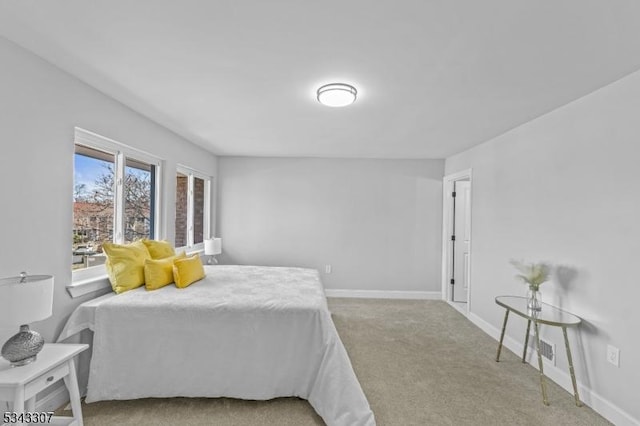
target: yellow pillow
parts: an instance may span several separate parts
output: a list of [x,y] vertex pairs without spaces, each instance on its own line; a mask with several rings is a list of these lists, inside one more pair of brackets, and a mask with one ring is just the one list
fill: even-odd
[[102,248],[107,255],[106,268],[113,289],[117,294],[139,287],[144,284],[144,264],[145,260],[150,258],[149,252],[144,244],[140,240],[132,243],[124,245],[109,243],[103,243]]
[[173,270],[174,260],[186,258],[186,254],[183,252],[178,255],[162,259],[146,259],[144,265],[145,287],[148,290],[155,290],[161,288],[174,282]]
[[151,259],[163,259],[168,257],[175,256],[175,251],[172,245],[167,241],[159,241],[155,240],[143,239],[142,241],[148,250],[151,257]]
[[197,281],[204,278],[205,274],[203,266],[199,255],[198,254],[182,259],[178,259],[174,261],[173,272],[175,284],[177,288],[184,288]]

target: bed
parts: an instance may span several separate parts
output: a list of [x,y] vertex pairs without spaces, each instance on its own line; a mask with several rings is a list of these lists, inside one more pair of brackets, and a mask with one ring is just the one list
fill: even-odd
[[86,328],[94,330],[93,347],[86,402],[157,397],[227,397],[256,400],[264,400],[279,397],[299,397],[307,400],[329,426],[375,425],[374,417],[331,318],[318,272],[313,269],[246,266],[205,266],[206,278],[185,289],[179,289],[172,285],[153,291],[147,291],[142,287],[119,295],[109,294],[82,304],[72,314],[58,338],[59,342]]

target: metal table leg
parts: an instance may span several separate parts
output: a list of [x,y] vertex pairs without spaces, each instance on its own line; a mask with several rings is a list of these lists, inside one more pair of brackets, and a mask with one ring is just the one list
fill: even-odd
[[531,320],[528,320],[526,333],[525,337],[524,348],[522,358],[522,363],[526,363],[525,359],[526,357],[528,346],[529,334],[530,332]]
[[497,348],[496,362],[499,362],[504,337],[507,323],[509,314],[509,310],[505,308],[505,313],[503,325],[499,342],[498,349]]
[[545,379],[543,368],[543,364],[541,356],[540,348],[539,331],[539,327],[537,321],[534,321],[534,326],[536,346],[539,370],[541,388],[542,392],[543,402],[545,405],[549,405],[547,394]]
[[574,391],[575,402],[578,407],[582,406],[582,402],[580,401],[575,374],[569,342],[567,334],[566,327],[562,327],[563,334],[569,366],[570,374]]

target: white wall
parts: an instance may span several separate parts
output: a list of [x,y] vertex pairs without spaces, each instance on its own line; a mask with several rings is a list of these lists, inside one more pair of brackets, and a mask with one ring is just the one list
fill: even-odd
[[[75,306],[92,296],[71,300],[64,288],[71,280],[71,257],[74,131],[75,125],[156,155],[165,160],[164,184],[166,189],[162,207],[167,222],[166,237],[172,241],[175,210],[175,170],[177,161],[215,176],[216,170],[216,157],[154,123],[5,39],[0,37],[0,145],[2,150],[0,156],[0,277],[16,276],[20,271],[55,275],[54,310],[53,318],[34,324],[34,329],[42,333],[46,341],[50,342],[56,338],[64,322]],[[18,330],[0,325],[0,342],[4,341]]]
[[[605,414],[616,408],[608,405],[607,400],[629,415],[615,418],[617,424],[640,424],[640,339],[637,334],[640,323],[640,280],[636,269],[640,250],[640,191],[634,185],[640,183],[640,73],[635,73],[615,83],[481,145],[446,160],[446,174],[473,167],[473,250],[471,280],[471,312],[495,328],[500,328],[503,312],[494,302],[494,296],[504,294],[524,294],[524,286],[514,278],[515,271],[508,263],[509,259],[545,260],[564,267],[564,272],[541,287],[544,301],[561,306],[585,319],[577,338],[571,337],[574,347],[578,380],[593,391],[591,404]],[[557,344],[559,368],[567,372],[563,340],[558,330],[549,330],[545,333]],[[621,349],[620,369],[606,362],[606,344],[611,344]],[[507,335],[523,343],[524,321],[512,318]]]
[[[218,228],[223,239],[223,260],[228,263],[312,267],[320,270],[325,288],[332,289],[416,291],[440,291],[441,180],[443,173],[444,160],[363,160],[275,158],[219,157],[219,200]],[[324,274],[325,264],[332,264],[332,274]]]

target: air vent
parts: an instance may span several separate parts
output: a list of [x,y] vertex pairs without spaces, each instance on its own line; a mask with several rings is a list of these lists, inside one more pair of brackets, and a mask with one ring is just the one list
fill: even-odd
[[541,338],[540,341],[540,352],[543,359],[555,365],[555,344],[546,340]]

